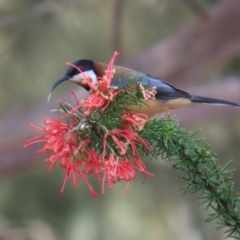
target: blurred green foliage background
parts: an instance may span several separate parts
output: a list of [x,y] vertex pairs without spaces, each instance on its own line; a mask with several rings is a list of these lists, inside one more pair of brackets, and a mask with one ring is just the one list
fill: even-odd
[[[1,178],[0,187],[0,240],[33,240],[41,239],[48,240],[59,239],[110,240],[156,239],[177,240],[223,239],[223,232],[215,232],[213,224],[202,224],[206,214],[203,206],[198,207],[198,201],[190,196],[182,196],[182,192],[175,191],[183,186],[184,182],[176,182],[177,173],[165,162],[157,160],[148,163],[148,170],[156,175],[155,179],[148,178],[143,185],[139,183],[144,179],[137,179],[131,184],[128,196],[123,195],[125,184],[120,182],[111,190],[95,199],[91,198],[86,186],[82,183],[74,190],[69,182],[63,195],[59,193],[64,174],[60,169],[56,169],[49,174],[46,170],[47,166],[43,162],[44,156],[41,156],[42,162],[20,171],[14,171]],[[114,8],[117,1],[109,0],[54,0],[0,0],[0,80],[1,84],[0,93],[0,104],[1,124],[9,118],[9,125],[18,132],[0,132],[1,142],[14,141],[14,136],[24,136],[19,144],[23,145],[26,137],[25,131],[29,122],[22,122],[19,116],[33,114],[38,115],[38,105],[44,106],[46,114],[42,119],[48,116],[47,112],[57,104],[54,100],[47,104],[47,96],[52,85],[66,70],[65,62],[83,58],[95,59],[99,61],[108,62],[114,50],[114,25]],[[185,1],[174,0],[122,1],[121,40],[122,54],[123,58],[127,59],[172,34],[182,25],[186,22],[190,22],[196,19],[196,15]],[[214,151],[218,152],[220,164],[231,159],[235,160],[233,167],[239,168],[238,160],[239,152],[238,142],[240,137],[239,113],[237,109],[231,109],[231,119],[226,115],[216,121],[207,118],[203,121],[196,119],[191,123],[179,123],[190,130],[202,127],[199,137],[207,137]],[[235,58],[217,69],[213,69],[205,79],[209,79],[213,76],[236,76],[239,72],[239,58],[237,53]],[[64,97],[69,95],[69,90],[77,87],[70,84],[65,84],[55,90],[54,95]],[[200,6],[207,8],[221,1],[215,0],[203,0]],[[99,188],[97,181],[93,178],[94,187]],[[33,137],[36,133],[33,129],[31,133]],[[4,162],[0,159],[0,169]],[[36,155],[32,154],[30,158],[34,159]],[[14,144],[10,146],[14,150]],[[236,176],[236,182],[240,177]],[[235,189],[239,189],[238,183]]]

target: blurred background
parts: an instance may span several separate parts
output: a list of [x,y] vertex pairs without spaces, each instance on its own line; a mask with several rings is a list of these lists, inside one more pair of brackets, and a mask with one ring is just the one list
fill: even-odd
[[[30,122],[42,127],[44,118],[54,116],[48,111],[55,107],[59,98],[71,98],[69,90],[77,88],[70,83],[61,84],[53,93],[51,100],[47,104],[47,97],[52,85],[64,72],[66,68],[65,62],[85,58],[106,62],[110,60],[114,50],[120,51],[121,55],[118,59],[119,64],[156,76],[183,90],[196,94],[223,99],[240,103],[240,0],[134,0],[130,1],[120,0],[0,0],[0,115],[0,240],[61,240],[66,239],[75,240],[79,239],[88,240],[141,240],[150,239],[179,240],[224,239],[223,231],[215,231],[215,224],[203,224],[208,211],[192,196],[182,196],[182,191],[175,191],[184,186],[185,182],[175,181],[178,174],[168,163],[160,159],[147,162],[148,171],[155,173],[155,178],[149,178],[141,185],[141,178],[131,183],[128,196],[124,196],[125,184],[120,183],[96,198],[92,199],[86,186],[82,183],[75,189],[68,183],[64,194],[59,193],[65,172],[57,168],[50,173],[46,172],[47,166],[44,162],[45,155],[36,156],[35,152],[42,146],[34,146],[23,150],[25,140],[39,133],[35,130],[28,127]],[[237,169],[234,174],[236,192],[240,190],[239,171],[240,110],[236,108],[194,104],[196,105],[170,112],[179,120],[179,125],[190,131],[202,128],[196,137],[200,138],[204,137],[218,157],[220,166],[233,159],[231,167]],[[92,182],[97,189],[99,185],[93,177]],[[80,90],[79,96],[84,97],[86,93]]]

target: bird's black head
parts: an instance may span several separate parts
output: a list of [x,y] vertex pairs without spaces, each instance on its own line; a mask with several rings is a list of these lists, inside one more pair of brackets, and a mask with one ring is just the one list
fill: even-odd
[[[73,66],[69,66],[66,71],[63,77],[62,77],[55,82],[51,90],[51,92],[61,83],[65,81],[70,80],[84,87],[85,87],[82,83],[83,78],[83,74],[87,75],[91,78],[93,82],[96,81],[97,77],[96,68],[95,70],[94,62],[91,60],[81,59],[83,60],[78,60],[72,63]],[[81,72],[76,68],[74,66],[78,67],[81,71]]]

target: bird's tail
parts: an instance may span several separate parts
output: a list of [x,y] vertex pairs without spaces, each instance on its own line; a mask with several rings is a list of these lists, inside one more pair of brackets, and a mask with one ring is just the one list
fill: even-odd
[[236,103],[228,101],[217,99],[205,97],[197,96],[192,95],[190,99],[192,102],[201,103],[211,104],[222,105],[226,105],[231,106],[240,107],[240,105]]

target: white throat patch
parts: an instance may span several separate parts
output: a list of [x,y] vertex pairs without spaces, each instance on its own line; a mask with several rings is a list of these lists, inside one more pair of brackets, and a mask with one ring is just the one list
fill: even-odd
[[97,77],[93,70],[87,70],[89,71],[85,71],[85,72],[74,75],[70,80],[72,80],[74,82],[80,82],[83,78],[84,80],[84,76],[86,76],[90,78],[95,85],[97,81]]

